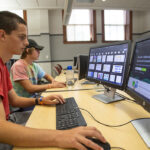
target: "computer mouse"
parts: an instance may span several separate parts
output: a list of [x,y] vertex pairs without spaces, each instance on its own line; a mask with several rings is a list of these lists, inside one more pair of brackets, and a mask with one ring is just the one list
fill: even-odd
[[[93,138],[87,138],[91,140],[92,140],[92,141],[100,146],[105,150],[111,150],[110,145],[108,142],[104,143],[97,139]],[[88,147],[85,147],[89,150],[94,150]]]

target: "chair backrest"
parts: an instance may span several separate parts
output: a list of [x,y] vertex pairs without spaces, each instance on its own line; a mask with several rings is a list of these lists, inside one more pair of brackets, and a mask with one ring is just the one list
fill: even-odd
[[61,65],[59,64],[55,65],[57,66],[62,70],[63,69]]
[[57,68],[56,69],[59,75],[61,72],[61,70],[57,65],[53,67]]
[[52,72],[52,76],[54,77],[58,76],[61,72],[61,69],[56,65],[55,67],[54,65]]

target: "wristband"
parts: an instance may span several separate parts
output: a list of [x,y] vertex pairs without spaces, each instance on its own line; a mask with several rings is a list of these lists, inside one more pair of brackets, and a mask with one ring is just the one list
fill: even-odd
[[43,101],[43,96],[41,96],[40,99],[39,104],[42,105],[43,103],[42,99]]
[[35,105],[39,105],[38,100],[38,98],[35,98]]

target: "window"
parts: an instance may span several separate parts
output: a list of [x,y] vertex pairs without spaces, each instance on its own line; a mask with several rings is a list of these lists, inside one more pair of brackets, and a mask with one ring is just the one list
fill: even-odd
[[27,22],[27,19],[26,10],[6,10],[4,11],[9,11],[16,14],[21,17]]
[[102,37],[103,42],[117,41],[130,40],[132,39],[131,35],[132,29],[132,13],[128,11],[122,10],[103,10],[102,13]]
[[96,12],[92,10],[86,9],[73,9],[70,17],[69,24],[67,26],[63,26],[64,39],[64,43],[85,43],[96,42]]

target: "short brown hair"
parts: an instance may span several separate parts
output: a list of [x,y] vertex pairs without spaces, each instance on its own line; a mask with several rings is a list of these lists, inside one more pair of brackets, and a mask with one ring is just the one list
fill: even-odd
[[23,52],[20,58],[23,59],[27,57],[27,55],[33,54],[31,53],[36,49],[32,47],[33,48],[26,48]]
[[18,26],[17,24],[22,24],[26,25],[26,22],[19,16],[15,14],[8,11],[0,11],[0,29],[2,29],[8,34],[9,34],[14,30],[16,30]]

